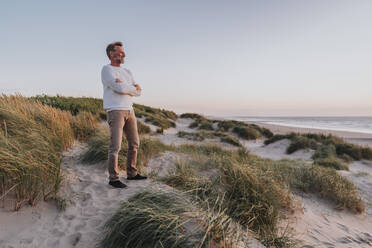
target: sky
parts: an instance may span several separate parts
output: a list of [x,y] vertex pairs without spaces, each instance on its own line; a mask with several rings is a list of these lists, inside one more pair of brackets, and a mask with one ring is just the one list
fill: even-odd
[[259,0],[255,1],[223,0],[93,1],[50,1],[28,1],[6,0],[0,2],[0,92],[8,95],[18,93],[27,96],[41,94],[71,96],[86,96],[102,98],[103,90],[100,75],[102,66],[109,63],[105,51],[106,45],[114,41],[123,41],[126,54],[124,67],[130,69],[136,81],[142,88],[142,95],[133,101],[137,103],[172,110],[177,113],[192,112],[208,115],[225,116],[372,116],[372,0],[353,0]]

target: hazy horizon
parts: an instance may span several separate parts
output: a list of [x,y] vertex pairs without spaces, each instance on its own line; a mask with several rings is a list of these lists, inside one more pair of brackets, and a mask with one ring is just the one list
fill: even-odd
[[112,41],[123,41],[127,56],[124,66],[130,69],[143,90],[142,96],[133,100],[137,103],[172,110],[178,113],[192,112],[216,116],[258,116],[262,117],[287,116],[372,116],[372,77],[370,65],[372,34],[369,30],[372,25],[372,2],[367,0],[355,1],[294,1],[210,1],[168,1],[153,2],[147,1],[78,2],[72,1],[55,2],[45,1],[14,1],[0,4],[0,32],[2,39],[0,50],[0,92],[7,94],[21,93],[26,96],[41,94],[71,96],[86,96],[102,98],[102,88],[100,73],[101,67],[109,62],[105,53],[105,46]]

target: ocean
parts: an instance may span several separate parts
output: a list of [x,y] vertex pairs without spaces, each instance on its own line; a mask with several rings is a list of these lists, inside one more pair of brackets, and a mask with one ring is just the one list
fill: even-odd
[[230,116],[226,116],[223,118],[241,121],[251,121],[263,123],[273,124],[285,126],[296,127],[323,129],[331,130],[346,131],[364,133],[372,134],[372,117],[262,117]]

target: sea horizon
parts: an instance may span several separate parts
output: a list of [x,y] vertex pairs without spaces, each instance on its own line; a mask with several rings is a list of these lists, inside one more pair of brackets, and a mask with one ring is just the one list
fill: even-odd
[[340,131],[355,132],[368,134],[372,134],[372,116],[245,116],[240,115],[236,116],[219,116],[219,118],[241,121],[250,122],[278,125],[290,127],[305,128]]

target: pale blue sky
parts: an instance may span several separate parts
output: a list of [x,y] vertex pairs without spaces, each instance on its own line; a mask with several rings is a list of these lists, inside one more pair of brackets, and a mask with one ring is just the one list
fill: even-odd
[[177,113],[194,112],[210,115],[244,115],[263,116],[298,115],[302,116],[317,115],[372,115],[372,1],[366,0],[350,1],[334,0],[303,1],[299,0],[285,1],[274,0],[240,1],[199,0],[139,1],[22,1],[10,0],[0,2],[0,91],[8,94],[19,92],[27,96],[38,94],[103,97],[100,70],[108,61],[105,52],[106,45],[113,41],[123,41],[127,55],[124,66],[130,69],[143,90],[143,94],[135,102],[176,111]]

